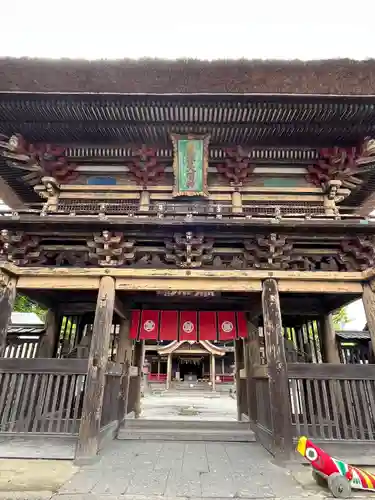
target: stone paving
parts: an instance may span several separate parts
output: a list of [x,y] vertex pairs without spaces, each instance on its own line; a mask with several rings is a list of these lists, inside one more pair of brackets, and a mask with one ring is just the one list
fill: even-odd
[[[222,499],[242,498],[247,499],[282,498],[300,499],[312,495],[298,485],[287,471],[271,463],[269,454],[258,444],[234,443],[190,443],[168,442],[115,441],[101,454],[101,460],[93,465],[82,467],[52,498],[56,500],[96,500],[100,499],[115,500],[145,499],[149,500]],[[316,498],[322,496],[317,493]]]
[[[215,393],[209,392],[200,394],[196,392],[183,391],[183,393],[179,392],[168,391],[162,395],[146,395],[142,400],[142,412],[141,419],[172,420],[183,420],[228,421],[237,421],[237,411],[236,400],[225,393]],[[198,414],[193,417],[186,415],[181,415],[179,411],[181,407],[187,407],[191,405],[198,410]]]

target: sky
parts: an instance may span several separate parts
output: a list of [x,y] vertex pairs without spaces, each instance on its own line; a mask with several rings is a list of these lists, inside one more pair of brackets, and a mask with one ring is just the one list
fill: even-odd
[[353,3],[334,0],[316,0],[310,3],[293,0],[265,0],[261,2],[246,0],[219,1],[215,0],[190,0],[186,3],[169,0],[151,0],[90,2],[86,0],[66,0],[56,3],[44,0],[19,0],[15,2],[5,2],[1,9],[0,56],[24,56],[84,58],[137,58],[141,57],[180,58],[186,57],[207,59],[220,58],[240,58],[317,59],[345,57],[359,59],[374,57],[375,51],[373,40],[373,18],[369,1],[357,0],[354,8]]
[[[354,3],[335,0],[317,0],[313,2],[265,0],[261,2],[246,0],[219,1],[215,0],[190,0],[186,3],[169,0],[139,0],[135,2],[120,0],[107,0],[103,2],[94,2],[86,0],[66,0],[56,3],[45,0],[19,0],[15,2],[5,2],[1,9],[0,56],[58,58],[108,59],[147,57],[172,59],[179,58],[216,59],[297,59],[306,60],[339,58],[364,59],[375,58],[373,19],[370,0],[358,0]],[[345,326],[349,329],[363,328],[365,321],[363,307],[360,301],[349,306],[348,311],[352,321]]]

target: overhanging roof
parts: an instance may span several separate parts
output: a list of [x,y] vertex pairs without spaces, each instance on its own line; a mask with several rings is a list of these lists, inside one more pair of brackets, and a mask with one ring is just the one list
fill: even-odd
[[357,61],[343,59],[312,61],[284,60],[218,60],[214,61],[145,59],[135,60],[128,59],[120,60],[58,60],[19,58],[1,58],[0,63],[0,90],[6,91],[83,92],[101,93],[105,92],[120,93],[247,93],[333,94],[370,95],[375,93],[375,60]]

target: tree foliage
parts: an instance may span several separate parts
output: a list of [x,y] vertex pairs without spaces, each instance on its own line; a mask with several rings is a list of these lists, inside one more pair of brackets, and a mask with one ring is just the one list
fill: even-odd
[[346,308],[343,307],[336,311],[333,315],[333,320],[334,326],[336,330],[340,330],[343,329],[346,324],[351,322],[351,319],[350,319]]
[[13,310],[16,312],[25,312],[23,313],[30,312],[35,313],[39,316],[41,320],[45,320],[46,313],[47,311],[38,304],[30,299],[26,296],[21,294],[17,294]]

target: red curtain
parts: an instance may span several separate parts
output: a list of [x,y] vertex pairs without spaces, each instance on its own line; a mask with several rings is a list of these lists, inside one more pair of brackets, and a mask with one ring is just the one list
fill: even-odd
[[206,311],[181,311],[135,310],[132,313],[130,331],[130,338],[137,340],[193,341],[204,340],[213,341],[217,340],[222,341],[229,341],[238,338],[245,338],[247,335],[247,326],[245,313],[241,312],[223,311],[218,312]]

